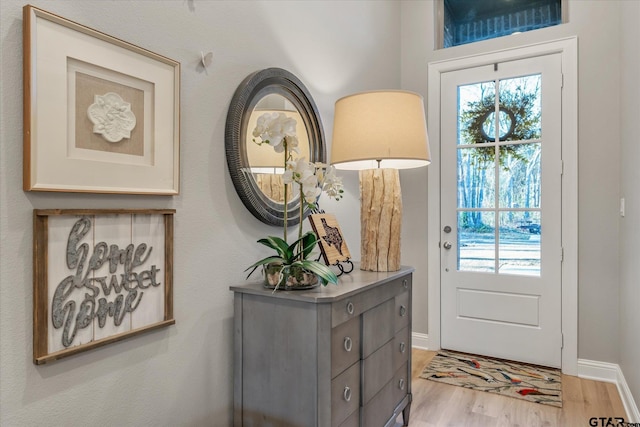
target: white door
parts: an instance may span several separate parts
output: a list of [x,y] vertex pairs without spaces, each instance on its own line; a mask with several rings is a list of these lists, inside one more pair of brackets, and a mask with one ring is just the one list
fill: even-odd
[[562,79],[560,53],[444,73],[441,82],[441,271],[441,348],[555,367],[561,366],[561,265],[562,259],[561,236],[561,95]]

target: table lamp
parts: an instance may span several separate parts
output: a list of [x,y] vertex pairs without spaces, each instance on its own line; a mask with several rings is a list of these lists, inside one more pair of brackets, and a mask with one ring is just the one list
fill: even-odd
[[338,169],[359,170],[361,210],[361,258],[360,269],[368,271],[396,271],[400,269],[400,244],[402,208],[401,190],[398,169],[414,168],[429,165],[430,157],[423,97],[416,93],[405,91],[370,91],[343,97],[336,102],[335,107],[331,162]]

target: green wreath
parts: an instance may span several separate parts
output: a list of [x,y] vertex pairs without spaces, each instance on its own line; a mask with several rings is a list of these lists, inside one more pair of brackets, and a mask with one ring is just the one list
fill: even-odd
[[[515,141],[536,139],[540,138],[540,124],[541,118],[539,112],[534,112],[534,103],[537,97],[537,93],[526,93],[521,90],[504,92],[500,98],[499,113],[500,125],[502,130],[499,135],[499,141]],[[495,133],[487,131],[488,122],[495,119],[496,108],[495,103],[495,94],[484,97],[481,101],[470,102],[460,115],[461,131],[461,140],[473,144],[483,144],[495,142]],[[510,156],[524,162],[529,160],[520,154],[517,145],[500,144],[499,153],[499,160],[501,167],[505,168],[506,160]],[[495,162],[495,148],[492,146],[479,148],[473,151],[472,156],[479,161],[481,166]]]

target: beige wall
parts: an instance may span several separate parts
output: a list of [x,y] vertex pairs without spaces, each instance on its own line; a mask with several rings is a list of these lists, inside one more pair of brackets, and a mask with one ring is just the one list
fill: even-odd
[[626,212],[625,217],[620,219],[620,266],[621,270],[620,285],[620,365],[636,402],[640,402],[640,367],[638,363],[640,359],[640,318],[638,311],[640,300],[640,258],[638,244],[640,240],[640,107],[640,32],[638,24],[640,20],[640,2],[630,1],[621,4],[621,72],[620,76],[621,90],[620,106],[621,118],[621,188],[620,195],[625,198]]

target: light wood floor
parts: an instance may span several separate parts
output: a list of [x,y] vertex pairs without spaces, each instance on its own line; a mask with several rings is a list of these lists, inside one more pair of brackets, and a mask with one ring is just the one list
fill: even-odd
[[[590,417],[627,417],[615,384],[582,379],[572,376],[562,375],[563,408],[558,408],[485,392],[476,391],[419,378],[420,373],[436,353],[432,351],[412,349],[412,386],[413,402],[411,408],[410,427],[439,427],[443,426],[478,427],[508,426],[533,427],[541,426],[558,427],[588,427]],[[397,421],[403,420],[401,415]]]

